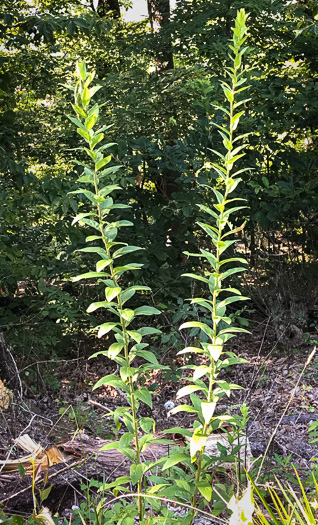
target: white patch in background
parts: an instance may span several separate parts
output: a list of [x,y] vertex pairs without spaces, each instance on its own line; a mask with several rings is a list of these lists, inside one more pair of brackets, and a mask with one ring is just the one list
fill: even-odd
[[[133,6],[123,13],[123,18],[124,16],[125,21],[130,22],[132,21],[137,22],[144,20],[144,18],[148,17],[147,2],[147,0],[133,0]],[[170,7],[171,11],[175,8],[176,2],[176,0],[170,0]]]

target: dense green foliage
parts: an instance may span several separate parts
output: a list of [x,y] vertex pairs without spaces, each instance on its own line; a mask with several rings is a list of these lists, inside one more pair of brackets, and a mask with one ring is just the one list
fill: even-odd
[[[173,16],[161,23],[159,31],[153,32],[147,20],[128,23],[117,17],[115,10],[92,9],[92,4],[73,0],[11,1],[1,1],[0,100],[0,161],[1,177],[0,247],[1,317],[8,341],[37,359],[49,350],[65,355],[66,349],[77,347],[95,319],[83,320],[83,312],[87,294],[93,301],[99,292],[85,286],[79,295],[71,280],[83,266],[83,255],[73,250],[83,247],[84,239],[80,230],[71,225],[71,217],[77,214],[78,203],[72,194],[79,171],[71,165],[72,150],[78,146],[78,137],[65,115],[71,97],[63,85],[71,82],[75,60],[84,58],[90,69],[96,70],[100,89],[96,98],[103,104],[100,120],[113,126],[107,131],[111,154],[122,167],[119,185],[126,190],[118,199],[131,208],[122,210],[120,218],[134,222],[130,242],[143,248],[138,261],[144,265],[143,284],[151,283],[155,274],[154,301],[165,313],[167,322],[175,326],[183,318],[204,316],[199,305],[190,306],[182,302],[192,292],[190,279],[180,280],[180,275],[201,266],[200,259],[191,260],[182,253],[205,247],[206,241],[196,223],[202,215],[196,204],[215,201],[215,195],[199,184],[216,184],[218,176],[210,167],[218,158],[212,150],[220,150],[223,142],[214,124],[223,125],[223,114],[215,106],[223,103],[224,94],[218,83],[226,62],[226,47],[235,13],[243,4],[239,1],[200,0],[194,3],[178,0]],[[311,264],[317,252],[317,58],[318,44],[315,2],[264,1],[248,0],[243,6],[250,14],[250,49],[244,58],[249,74],[251,104],[241,123],[242,132],[256,131],[248,139],[246,163],[252,169],[245,174],[244,197],[249,208],[236,219],[238,224],[247,219],[245,232],[241,237],[241,247],[253,268],[271,277],[276,264]],[[162,66],[160,50],[163,45],[174,57]],[[163,347],[181,340],[177,332],[162,339]]]

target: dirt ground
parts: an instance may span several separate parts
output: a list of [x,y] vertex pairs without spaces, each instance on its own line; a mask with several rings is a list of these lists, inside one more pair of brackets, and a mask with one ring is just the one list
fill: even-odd
[[[239,413],[239,407],[245,402],[249,408],[247,431],[253,458],[262,457],[272,436],[263,472],[281,475],[292,470],[292,463],[296,464],[300,474],[304,476],[317,466],[318,456],[317,444],[309,444],[308,426],[318,417],[318,353],[310,362],[297,386],[297,382],[309,355],[313,349],[313,345],[284,349],[272,336],[268,321],[254,318],[250,320],[251,335],[234,339],[229,349],[248,361],[223,372],[222,379],[243,386],[242,390],[234,390],[229,398],[223,398],[218,406],[217,413]],[[93,386],[99,378],[114,371],[114,365],[105,358],[90,360],[83,359],[57,363],[53,374],[59,384],[59,390],[46,387],[33,394],[29,386],[24,389],[23,400],[12,400],[8,409],[2,408],[0,414],[0,461],[12,460],[24,454],[12,441],[23,434],[28,434],[34,441],[45,448],[67,442],[79,431],[92,438],[117,439],[118,433],[112,420],[106,413],[123,404],[120,394],[113,387],[105,387],[92,391]],[[147,386],[157,382],[153,410],[144,405],[140,410],[140,415],[151,416],[157,421],[157,432],[176,426],[191,428],[193,423],[191,414],[179,414],[168,418],[164,405],[168,400],[177,405],[176,392],[185,383],[181,378],[177,384],[171,380],[165,383],[161,371],[154,371],[147,380]],[[29,503],[21,504],[21,496],[12,497],[22,489],[30,485],[31,477],[26,475],[22,480],[19,473],[7,475],[0,464],[0,501],[6,513],[19,512],[26,517],[30,511]],[[80,482],[70,482],[67,493],[59,488],[54,494],[54,512],[58,511],[62,515],[67,515],[68,509],[80,503]],[[175,350],[171,348],[165,355],[165,365],[176,361]],[[89,404],[90,399],[103,406],[104,410],[97,405]],[[181,367],[184,363],[180,356],[178,363]]]

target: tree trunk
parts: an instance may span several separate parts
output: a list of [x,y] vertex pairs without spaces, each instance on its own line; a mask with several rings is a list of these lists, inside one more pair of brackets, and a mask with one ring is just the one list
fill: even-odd
[[174,67],[171,36],[170,29],[170,0],[147,0],[148,13],[153,33],[157,33],[156,44],[157,42],[156,51],[156,68],[158,73],[173,69]]

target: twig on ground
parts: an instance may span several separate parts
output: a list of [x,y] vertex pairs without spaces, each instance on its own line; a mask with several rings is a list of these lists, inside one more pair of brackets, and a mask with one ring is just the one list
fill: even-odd
[[258,479],[260,474],[266,457],[271,444],[286,413],[296,393],[298,386],[303,375],[307,367],[313,358],[316,352],[317,348],[318,347],[314,347],[313,351],[310,353],[304,366],[293,389],[290,397],[280,418],[274,430],[271,435],[265,450],[257,475],[255,479],[255,484]]

